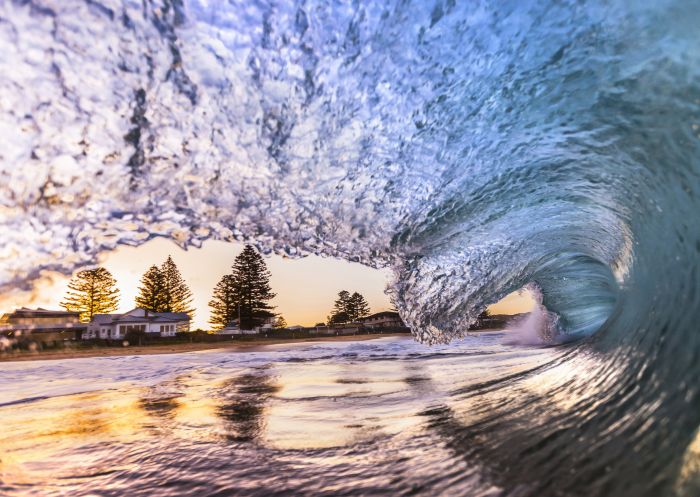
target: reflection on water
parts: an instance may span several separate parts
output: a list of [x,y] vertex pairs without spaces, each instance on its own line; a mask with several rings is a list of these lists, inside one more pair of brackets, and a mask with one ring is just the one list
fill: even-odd
[[6,381],[0,389],[5,405],[0,407],[3,429],[0,435],[0,494],[53,496],[308,495],[431,495],[475,493],[495,496],[505,484],[493,469],[508,474],[491,451],[499,447],[493,430],[507,431],[517,444],[519,400],[538,395],[526,382],[533,372],[556,366],[556,359],[566,352],[555,349],[514,349],[500,344],[500,334],[487,334],[450,347],[427,348],[404,338],[375,340],[370,342],[300,344],[247,353],[219,352],[2,364]]
[[257,439],[262,435],[265,425],[265,408],[268,401],[273,394],[279,390],[279,386],[275,385],[267,373],[270,368],[258,368],[253,372],[243,374],[224,382],[220,390],[221,403],[216,412],[225,422],[226,437],[229,441],[238,442],[251,442]]

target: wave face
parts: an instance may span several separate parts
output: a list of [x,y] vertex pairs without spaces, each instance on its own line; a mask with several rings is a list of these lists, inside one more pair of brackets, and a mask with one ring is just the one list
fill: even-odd
[[464,2],[334,2],[82,1],[25,0],[0,4],[0,134],[1,212],[0,284],[4,290],[30,285],[45,269],[69,271],[119,244],[137,245],[154,236],[167,236],[188,247],[207,239],[254,240],[262,250],[297,256],[316,253],[394,269],[397,278],[389,290],[418,339],[427,343],[447,342],[460,335],[486,305],[529,283],[541,290],[543,306],[558,319],[557,343],[586,339],[572,346],[572,357],[596,356],[585,377],[554,387],[579,399],[569,410],[549,416],[556,431],[531,447],[529,459],[553,469],[549,482],[559,482],[573,470],[586,495],[640,495],[671,487],[692,496],[697,475],[689,446],[700,421],[698,352],[700,213],[700,68],[698,2]]

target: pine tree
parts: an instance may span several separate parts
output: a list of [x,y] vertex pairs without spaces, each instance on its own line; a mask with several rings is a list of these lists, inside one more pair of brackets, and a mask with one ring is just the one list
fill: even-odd
[[271,275],[262,257],[250,245],[246,245],[243,251],[236,258],[232,267],[232,273],[223,277],[215,289],[213,297],[209,304],[212,309],[212,318],[211,323],[218,327],[223,326],[240,315],[240,321],[239,325],[241,329],[250,329],[265,319],[275,317],[271,310],[275,308],[268,303],[275,295],[271,290],[269,280]]
[[164,292],[164,280],[160,270],[157,266],[153,265],[144,274],[141,279],[141,285],[139,288],[139,294],[135,300],[136,306],[153,312],[159,312],[163,308]]
[[236,281],[233,275],[229,274],[223,276],[214,289],[213,296],[208,304],[212,308],[210,322],[215,329],[220,329],[225,327],[232,321],[238,318],[238,304],[240,300],[237,289]]
[[338,297],[335,302],[333,310],[328,318],[328,325],[350,322],[353,322],[369,315],[369,306],[363,296],[355,291],[352,295],[347,291],[344,290],[338,293]]
[[191,291],[183,279],[176,265],[169,255],[165,262],[159,267],[154,265],[150,267],[142,277],[138,295],[135,301],[137,306],[153,312],[181,312],[186,313],[192,318],[195,310],[191,307],[192,299]]
[[351,321],[350,310],[350,292],[343,290],[338,293],[338,297],[334,303],[334,307],[328,319],[328,323],[329,325],[342,323]]
[[163,280],[164,291],[163,295],[162,310],[159,312],[172,312],[187,313],[192,318],[194,314],[194,310],[191,305],[192,303],[192,293],[182,277],[180,272],[170,255],[161,266],[160,270]]
[[240,300],[241,329],[250,329],[262,320],[273,316],[271,310],[275,308],[268,303],[275,295],[271,290],[269,280],[271,275],[261,255],[250,245],[246,245],[243,250],[234,261],[232,274],[235,280]]
[[287,327],[288,325],[285,319],[282,315],[278,315],[276,319],[274,326],[274,328],[278,329],[282,329]]
[[369,315],[370,311],[369,306],[365,299],[362,295],[355,291],[350,297],[348,304],[348,314],[351,318],[352,321],[356,321]]
[[100,267],[94,269],[81,271],[69,281],[67,295],[60,305],[68,311],[79,312],[81,321],[90,322],[95,314],[110,313],[118,309],[119,291],[116,287],[116,281],[108,270]]

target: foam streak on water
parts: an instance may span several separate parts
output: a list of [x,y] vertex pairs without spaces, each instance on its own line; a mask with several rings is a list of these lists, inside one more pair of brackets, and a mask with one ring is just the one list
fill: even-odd
[[[313,252],[395,269],[396,279],[390,290],[417,337],[428,344],[455,339],[486,305],[526,284],[538,285],[544,307],[557,316],[559,341],[586,340],[572,350],[597,357],[583,387],[603,399],[594,406],[577,405],[549,420],[558,430],[528,453],[528,462],[554,461],[558,469],[600,482],[581,495],[666,491],[681,473],[689,481],[686,451],[700,422],[698,342],[700,224],[700,61],[697,1],[505,2],[269,2],[26,0],[0,3],[0,222],[0,286],[6,290],[29,284],[45,269],[70,270],[118,244],[139,244],[153,236],[168,236],[187,247],[208,239],[252,239],[263,249],[298,255]],[[581,442],[598,448],[596,459],[584,457]]]

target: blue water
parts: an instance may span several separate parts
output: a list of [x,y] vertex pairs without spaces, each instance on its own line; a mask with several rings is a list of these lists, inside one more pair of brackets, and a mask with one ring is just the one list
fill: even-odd
[[[139,244],[154,236],[167,236],[187,247],[207,239],[254,240],[262,250],[297,255],[317,253],[394,269],[395,279],[389,290],[418,339],[425,343],[446,343],[461,335],[482,308],[526,284],[535,285],[558,325],[554,343],[567,352],[566,361],[594,358],[583,374],[563,384],[544,376],[538,396],[514,397],[512,406],[543,406],[531,425],[515,422],[516,409],[487,425],[498,441],[486,458],[510,495],[696,495],[699,491],[696,431],[700,424],[698,306],[700,131],[700,5],[697,1],[621,2],[325,2],[89,1],[33,1],[0,4],[0,69],[2,158],[0,284],[5,291],[30,286],[44,268],[67,271],[120,244]],[[553,394],[587,398],[557,410],[547,409],[545,400]]]

